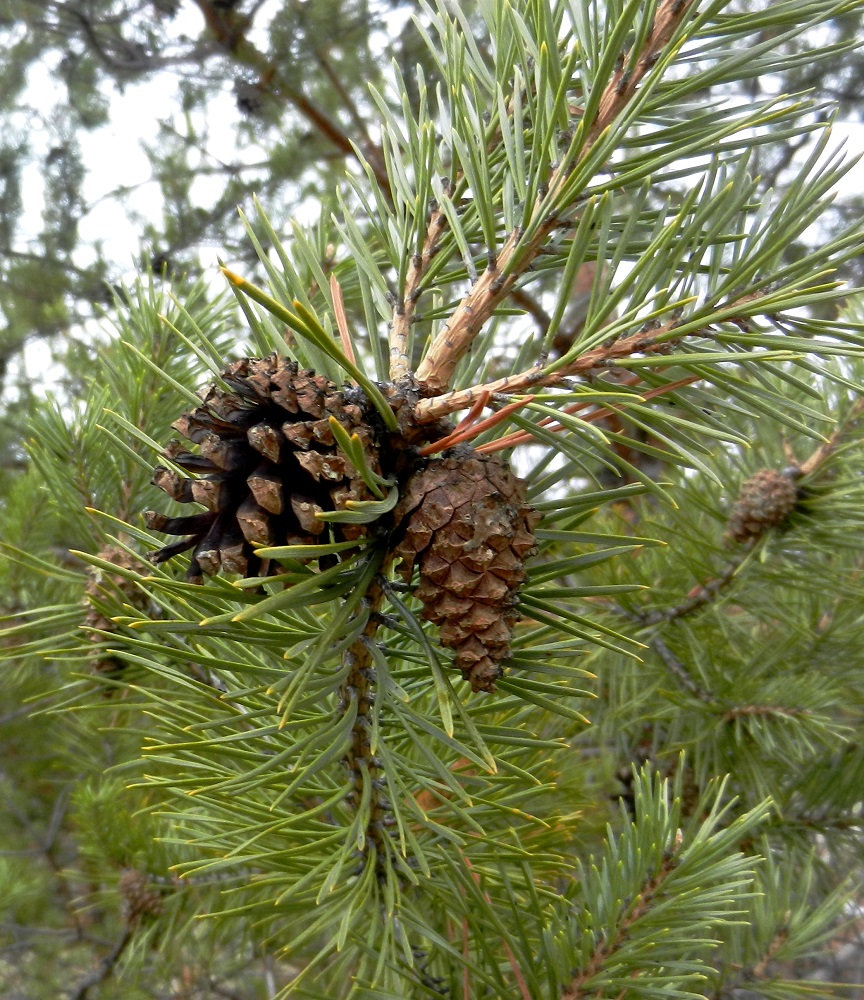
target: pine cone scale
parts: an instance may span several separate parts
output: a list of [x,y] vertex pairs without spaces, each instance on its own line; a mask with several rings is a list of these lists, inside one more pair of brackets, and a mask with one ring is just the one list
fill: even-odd
[[284,495],[282,479],[274,472],[267,468],[260,468],[247,478],[246,482],[257,504],[266,511],[275,515],[282,514],[284,506]]
[[284,434],[278,429],[267,423],[259,423],[249,428],[247,432],[247,439],[252,448],[275,464],[279,464],[283,456],[283,448],[286,442]]
[[205,507],[210,511],[220,511],[228,501],[228,489],[226,477],[216,474],[207,479],[196,480],[191,483],[191,499]]
[[194,502],[193,489],[193,480],[181,476],[177,473],[162,466],[157,466],[154,472],[153,483],[165,492],[174,500],[181,503]]

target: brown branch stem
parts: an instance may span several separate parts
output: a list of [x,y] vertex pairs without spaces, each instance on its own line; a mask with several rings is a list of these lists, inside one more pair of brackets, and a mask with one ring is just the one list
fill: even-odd
[[369,150],[375,150],[380,157],[380,149],[376,147],[369,134],[367,125],[353,99],[334,68],[330,60],[321,48],[316,48],[315,55],[318,62],[334,89],[339,95],[358,133],[363,138],[363,147]]
[[723,721],[728,723],[743,717],[764,716],[780,716],[788,718],[796,718],[805,717],[811,714],[808,710],[779,705],[766,705],[751,704],[740,706],[736,706],[728,710],[723,717]]
[[111,977],[118,962],[126,948],[132,940],[134,928],[133,921],[128,921],[123,933],[110,952],[89,975],[82,980],[70,995],[70,1000],[86,1000],[91,990]]
[[711,693],[700,686],[692,677],[685,664],[676,656],[659,635],[655,635],[648,643],[654,649],[668,670],[690,694],[707,704],[714,702],[714,697]]
[[372,721],[371,714],[374,701],[374,670],[371,646],[381,621],[380,611],[383,603],[384,588],[377,578],[370,586],[364,599],[370,614],[363,632],[342,656],[350,668],[340,689],[340,703],[345,710],[356,701],[356,716],[351,735],[351,744],[343,761],[351,776],[352,786],[349,795],[354,810],[359,809],[364,797],[364,788],[367,782],[371,785],[371,796],[369,820],[366,830],[366,843],[375,849],[377,863],[380,867],[386,854],[384,841],[387,836],[386,828],[392,821],[392,814],[380,784],[382,769],[379,761],[372,753],[371,743]]
[[669,336],[675,331],[676,323],[672,323],[646,331],[641,330],[631,336],[619,339],[610,345],[603,345],[586,352],[569,363],[552,371],[535,367],[517,374],[503,377],[486,384],[449,392],[432,398],[422,399],[415,408],[415,418],[420,423],[427,423],[445,416],[471,405],[476,397],[483,392],[494,394],[512,394],[540,388],[558,386],[574,375],[585,374],[594,370],[601,370],[617,360],[637,354],[656,353],[665,350],[676,339]]
[[[526,248],[520,246],[522,234],[518,228],[509,235],[500,251],[455,309],[449,322],[434,340],[417,371],[417,380],[424,386],[425,392],[432,395],[445,392],[458,364],[496,308],[512,291],[516,281],[529,267],[550,235],[561,224],[557,218],[549,218],[538,226],[535,234]],[[518,262],[510,267],[518,249],[523,251]]]
[[[489,454],[524,444],[531,444],[535,439],[531,431],[519,431],[479,446],[476,450],[481,453]],[[690,377],[644,391],[633,397],[633,402],[642,403],[701,380],[701,376]],[[623,402],[617,407],[599,407],[581,418],[586,422],[596,422],[626,412],[627,402]],[[541,420],[538,426],[546,428],[553,433],[561,433],[567,430],[565,425],[557,422],[551,416]],[[574,415],[592,404],[591,400],[584,400],[564,407],[561,412],[570,415]],[[638,375],[620,384],[625,385],[635,385],[641,380]]]
[[642,624],[647,626],[674,621],[697,611],[709,604],[732,582],[747,553],[745,553],[730,561],[723,573],[693,588],[685,600],[671,607],[636,614]]
[[[670,607],[651,610],[630,610],[615,604],[614,611],[646,628],[673,622],[696,612],[714,601],[734,579],[747,554],[743,553],[730,561],[723,573],[692,589],[685,600]],[[706,704],[715,704],[715,696],[696,682],[685,664],[673,652],[659,634],[655,634],[645,640],[657,654],[668,671],[687,692]],[[730,713],[737,712],[733,708]]]
[[801,476],[806,476],[817,470],[834,452],[838,446],[841,438],[844,433],[856,424],[864,411],[864,398],[860,398],[854,403],[846,417],[840,421],[828,439],[813,452],[804,462],[797,466]]
[[512,301],[532,317],[536,323],[540,334],[544,337],[551,323],[551,317],[545,310],[540,302],[522,288],[517,288],[512,291],[511,296]]
[[[251,18],[216,6],[211,0],[193,0],[199,8],[216,43],[236,61],[259,72],[259,88],[273,97],[289,102],[317,131],[327,139],[345,156],[355,158],[356,151],[345,131],[299,89],[287,81],[273,62],[249,40],[247,33],[251,25]],[[366,150],[369,163],[377,182],[386,195],[390,198],[390,184],[378,147],[371,146]]]

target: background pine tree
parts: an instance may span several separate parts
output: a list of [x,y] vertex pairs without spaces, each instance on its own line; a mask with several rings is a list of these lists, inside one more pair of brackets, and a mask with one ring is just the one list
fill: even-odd
[[[592,997],[841,995],[843,986],[800,978],[854,904],[861,863],[860,422],[862,315],[841,274],[862,254],[861,226],[823,226],[845,165],[829,156],[817,106],[805,97],[762,96],[769,82],[825,65],[842,78],[862,4],[796,0],[763,8],[662,0],[588,6],[540,1],[482,7],[483,20],[441,6],[417,21],[431,73],[390,71],[368,99],[383,122],[378,140],[354,145],[348,178],[328,177],[332,196],[315,227],[287,227],[259,212],[243,223],[257,264],[226,269],[230,293],[216,297],[205,283],[146,276],[117,292],[106,335],[73,392],[41,403],[29,419],[26,468],[9,481],[1,509],[4,561],[3,988],[8,997]],[[234,29],[232,56],[251,59],[239,21],[255,5],[207,4],[211,37]],[[816,144],[789,183],[767,192],[753,167],[792,168],[784,153],[815,132]],[[163,529],[192,544],[169,559]]]

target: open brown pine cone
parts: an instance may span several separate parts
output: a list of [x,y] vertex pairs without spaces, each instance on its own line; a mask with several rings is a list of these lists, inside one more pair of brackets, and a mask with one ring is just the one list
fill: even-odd
[[[151,558],[156,564],[189,549],[193,550],[186,577],[195,583],[221,570],[246,576],[266,575],[269,567],[255,555],[254,545],[309,545],[328,540],[328,524],[317,515],[346,509],[348,502],[375,499],[335,439],[330,418],[358,437],[369,467],[380,473],[376,427],[358,391],[342,390],[323,376],[299,368],[295,362],[274,355],[261,359],[246,359],[230,365],[221,376],[232,392],[211,385],[202,392],[202,405],[179,418],[172,426],[199,448],[195,453],[172,441],[164,454],[174,465],[197,476],[191,479],[167,467],[157,467],[153,482],[180,503],[196,502],[207,509],[202,513],[173,518],[157,512],[145,513],[146,524],[153,530],[186,537],[155,552]],[[355,540],[367,533],[364,525],[342,524],[331,526],[335,541]]]

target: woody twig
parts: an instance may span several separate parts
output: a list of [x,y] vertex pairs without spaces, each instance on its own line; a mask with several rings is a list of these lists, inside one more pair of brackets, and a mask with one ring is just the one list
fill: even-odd
[[404,298],[395,305],[390,328],[389,342],[390,356],[390,377],[393,382],[398,382],[408,376],[411,370],[411,360],[408,356],[407,349],[409,335],[421,289],[421,283],[438,248],[440,239],[446,227],[446,216],[436,205],[430,213],[425,240],[420,254],[416,254],[412,259],[407,277]]
[[592,981],[600,974],[604,964],[627,940],[632,927],[648,914],[655,899],[663,893],[664,885],[674,871],[677,864],[677,856],[673,851],[664,856],[657,872],[646,879],[639,893],[626,909],[613,935],[605,938],[598,934],[595,947],[581,970],[575,973],[571,982],[561,995],[561,1000],[573,1000],[602,995]]
[[857,423],[864,411],[864,398],[860,398],[853,405],[844,419],[840,421],[830,437],[820,446],[803,462],[797,465],[799,475],[803,477],[817,470],[836,450],[844,433]]
[[[193,0],[201,12],[216,44],[236,62],[259,72],[258,90],[277,100],[288,103],[345,156],[353,158],[357,156],[356,148],[342,127],[305,94],[302,88],[292,85],[278,65],[274,64],[265,53],[258,49],[249,36],[256,7],[249,14],[242,14],[231,5],[215,3],[211,0]],[[367,159],[377,182],[386,196],[390,197],[390,186],[381,151],[375,144],[365,141]],[[317,53],[318,59],[332,83],[332,70]],[[356,109],[352,102],[346,105],[351,116],[355,117]],[[368,133],[364,127],[360,137],[368,141]],[[339,88],[340,97],[347,98],[343,88]]]
[[[525,444],[531,443],[534,439],[531,431],[518,431],[480,446],[475,450],[488,454]],[[702,376],[691,376],[671,383],[640,392],[632,397],[632,403],[641,403],[677,390],[700,380]],[[594,422],[605,419],[626,410],[627,401],[623,401],[621,405],[616,407],[598,407],[582,417],[585,422]],[[540,421],[538,425],[555,434],[567,430],[564,425],[555,421],[551,416]],[[564,414],[573,415],[592,405],[592,401],[588,399],[565,406],[562,411]],[[635,385],[640,380],[639,376],[635,376],[625,384]]]

